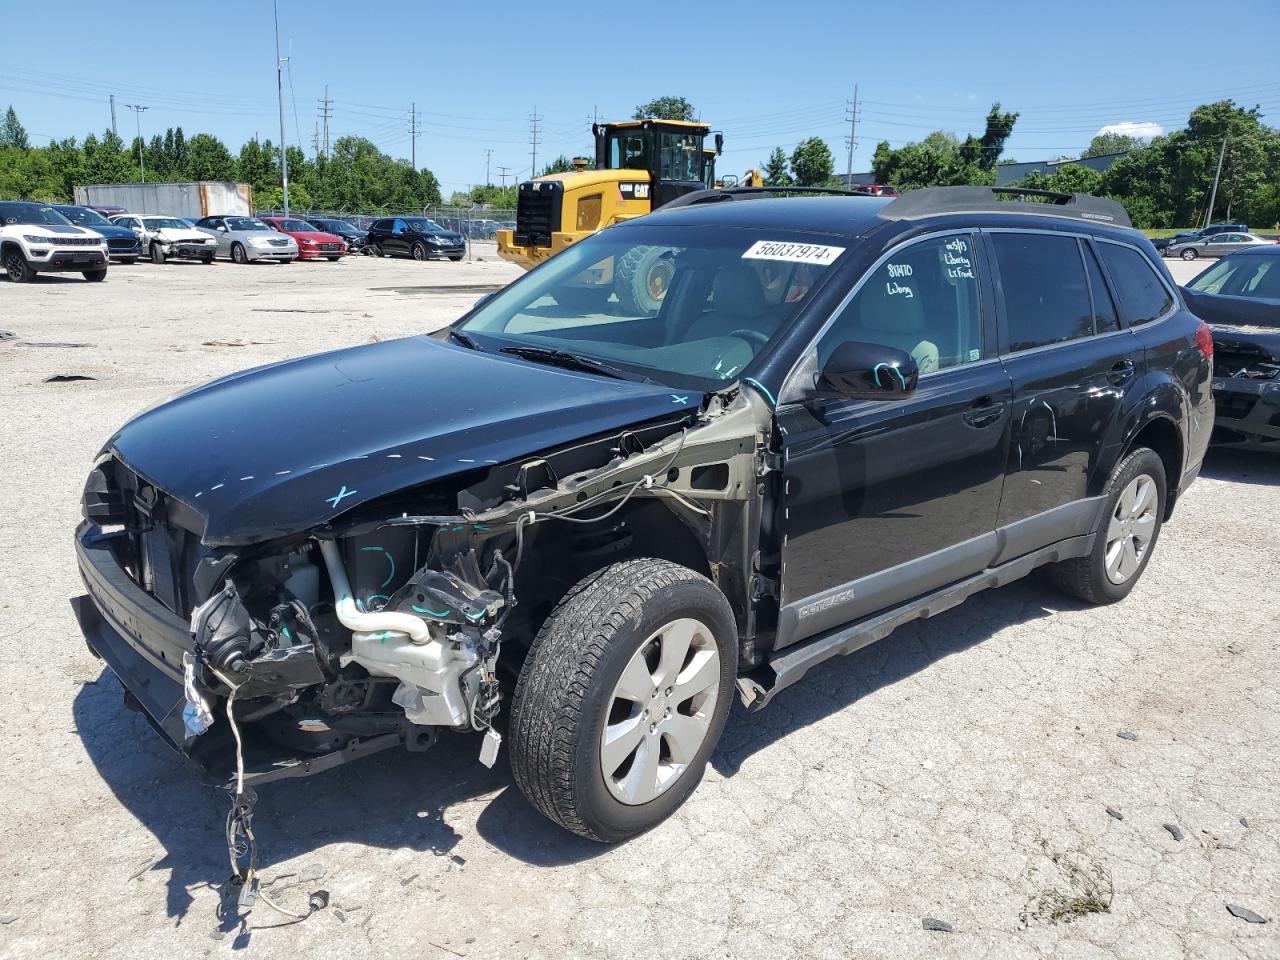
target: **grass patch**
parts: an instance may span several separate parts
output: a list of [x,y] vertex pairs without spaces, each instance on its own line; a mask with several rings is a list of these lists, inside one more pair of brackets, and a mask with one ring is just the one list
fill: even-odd
[[1020,921],[1025,928],[1034,920],[1051,924],[1069,923],[1091,914],[1109,912],[1114,896],[1114,889],[1110,872],[1096,859],[1083,864],[1068,855],[1052,849],[1046,839],[1039,837],[1037,842],[1045,861],[1038,869],[1033,868],[1034,878],[1047,884],[1041,892],[1030,899],[1019,915]]

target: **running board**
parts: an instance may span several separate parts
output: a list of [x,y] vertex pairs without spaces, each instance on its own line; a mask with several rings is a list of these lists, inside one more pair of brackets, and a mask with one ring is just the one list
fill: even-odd
[[915,620],[928,618],[957,606],[973,595],[988,588],[1001,587],[1025,576],[1041,565],[1086,556],[1092,551],[1095,534],[1090,534],[1061,541],[933,592],[892,610],[829,631],[775,653],[763,668],[737,679],[738,691],[745,706],[752,711],[763,709],[777,693],[800,680],[811,668],[832,657],[851,654],[883,638],[900,626]]

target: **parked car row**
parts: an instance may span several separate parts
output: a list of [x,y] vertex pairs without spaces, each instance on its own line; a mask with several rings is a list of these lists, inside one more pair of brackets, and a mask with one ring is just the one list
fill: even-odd
[[1159,251],[1166,257],[1177,257],[1190,261],[1201,257],[1214,258],[1228,255],[1254,245],[1275,246],[1280,241],[1261,237],[1246,232],[1232,231],[1221,231],[1210,234],[1201,232],[1204,235],[1188,235],[1180,240],[1176,237]]
[[118,211],[104,217],[102,209],[78,205],[3,200],[0,204],[0,263],[13,281],[26,282],[40,272],[77,271],[90,280],[104,280],[109,261],[131,264],[144,257],[158,264],[171,259],[194,259],[210,265],[219,257],[241,264],[262,261],[325,260],[333,262],[351,254],[459,261],[466,253],[466,237],[426,217],[392,217],[375,220],[366,232],[339,218],[302,219],[297,217],[220,215],[202,217],[194,223],[179,217]]

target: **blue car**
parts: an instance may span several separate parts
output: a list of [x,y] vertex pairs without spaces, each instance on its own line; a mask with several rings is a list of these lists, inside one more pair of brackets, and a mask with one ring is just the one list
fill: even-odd
[[142,243],[132,230],[115,225],[100,214],[85,206],[62,204],[54,204],[54,208],[74,224],[98,233],[107,240],[110,259],[126,264],[133,264],[142,254]]

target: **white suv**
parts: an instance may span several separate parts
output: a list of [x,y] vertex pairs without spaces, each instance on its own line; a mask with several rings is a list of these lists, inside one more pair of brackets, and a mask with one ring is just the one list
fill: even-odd
[[81,272],[87,281],[100,281],[106,278],[108,262],[107,241],[99,233],[73,225],[67,218],[47,204],[22,201],[0,201],[0,259],[10,280],[14,282],[30,282],[38,272]]
[[144,249],[155,263],[163,263],[170,257],[198,259],[207,264],[213,263],[216,250],[216,241],[184,219],[161,215],[122,214],[110,218],[114,224],[131,229],[141,241]]

